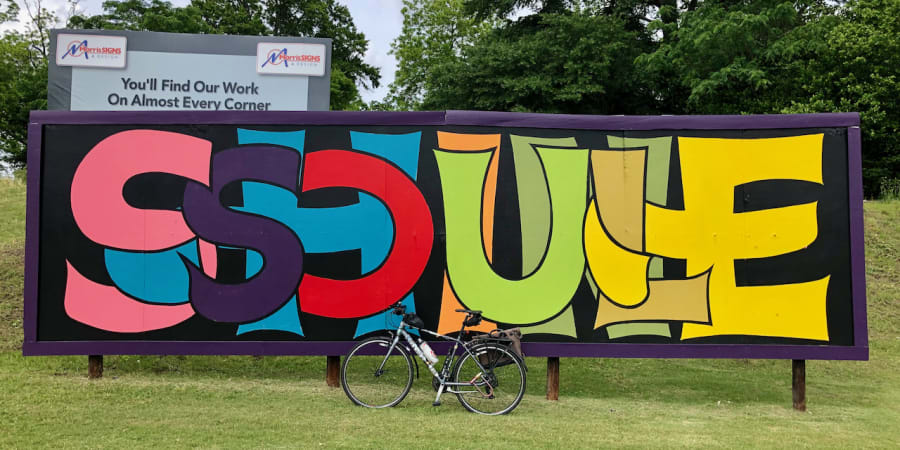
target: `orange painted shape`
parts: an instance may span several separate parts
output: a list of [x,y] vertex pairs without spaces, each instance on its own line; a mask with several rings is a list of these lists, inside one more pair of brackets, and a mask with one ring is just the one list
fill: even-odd
[[488,262],[492,264],[493,236],[493,230],[497,184],[499,160],[499,151],[495,151],[489,164],[484,186],[483,210],[482,219],[482,233],[485,251]]
[[457,133],[438,131],[437,134],[439,148],[454,151],[478,151],[494,149],[500,146],[501,134],[471,134]]
[[[464,307],[454,293],[451,288],[446,271],[444,273],[441,307],[438,329],[437,332],[443,334],[458,332],[465,317],[465,314],[454,311]],[[483,319],[482,323],[475,327],[469,327],[466,329],[476,331],[489,332],[497,328],[497,324]]]

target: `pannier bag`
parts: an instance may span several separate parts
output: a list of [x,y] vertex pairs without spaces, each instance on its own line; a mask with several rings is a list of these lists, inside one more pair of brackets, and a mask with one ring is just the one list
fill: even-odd
[[[524,359],[524,354],[521,349],[521,338],[522,334],[520,328],[517,327],[505,330],[496,329],[486,334],[481,334],[477,335],[472,338],[473,343],[497,343],[509,347],[520,359],[527,371],[527,366]],[[479,362],[484,366],[491,365],[495,367],[499,367],[513,363],[510,357],[502,353],[493,351],[489,351],[479,356]]]

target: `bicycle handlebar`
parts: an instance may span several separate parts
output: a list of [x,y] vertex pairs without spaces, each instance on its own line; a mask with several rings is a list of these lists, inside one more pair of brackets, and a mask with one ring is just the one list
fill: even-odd
[[[423,328],[424,324],[421,318],[414,313],[406,314],[406,305],[402,305],[400,301],[392,305],[392,313],[395,315],[402,316],[404,321],[409,325],[418,328]],[[462,312],[467,314],[466,318],[463,322],[463,329],[467,326],[476,326],[481,323],[482,319],[480,310],[456,309],[457,312]]]

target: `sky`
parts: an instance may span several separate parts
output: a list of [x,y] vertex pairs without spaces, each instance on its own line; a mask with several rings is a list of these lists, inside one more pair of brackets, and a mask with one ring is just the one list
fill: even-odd
[[402,0],[338,0],[348,7],[358,29],[365,34],[369,42],[369,47],[365,57],[366,62],[381,69],[381,85],[378,89],[362,92],[364,101],[379,100],[386,96],[388,86],[394,79],[397,63],[394,55],[389,55],[391,42],[400,34],[403,25],[402,6]]
[[[402,0],[337,0],[348,7],[358,30],[364,33],[369,42],[369,46],[365,56],[365,62],[381,69],[381,85],[378,89],[362,90],[361,94],[365,101],[380,100],[386,95],[388,86],[393,81],[397,63],[393,55],[389,55],[391,41],[399,35],[402,28]],[[61,20],[60,28],[70,13],[70,7],[67,0],[41,0],[44,8],[55,12]],[[103,0],[80,0],[77,6],[78,10],[91,15],[101,13]],[[190,0],[168,0],[177,6],[187,5]],[[26,13],[23,7],[20,17],[20,24],[25,21]],[[0,26],[0,31],[10,28],[10,25]],[[20,0],[20,5],[24,2]]]

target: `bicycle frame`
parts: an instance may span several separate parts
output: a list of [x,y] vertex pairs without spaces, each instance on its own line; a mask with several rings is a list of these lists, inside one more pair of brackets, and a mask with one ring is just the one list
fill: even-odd
[[[487,385],[490,392],[486,395],[492,395],[492,389],[483,376],[487,371],[476,356],[469,349],[461,339],[437,333],[410,325],[401,319],[400,325],[392,338],[391,345],[384,359],[376,372],[381,372],[388,358],[402,337],[406,340],[408,345],[423,362],[436,379],[440,382],[434,404],[439,405],[441,396],[445,391],[454,394],[473,393],[486,394],[477,387]],[[427,359],[413,339],[412,335],[406,331],[407,326],[442,339],[455,342],[444,360],[440,373],[435,369],[433,365],[428,363]],[[452,362],[460,357],[454,358],[460,345],[466,354],[470,355],[480,371],[476,377],[467,382],[459,382],[449,381]],[[468,386],[475,387],[474,391],[452,389],[460,386]],[[459,334],[466,328],[464,324]],[[480,378],[481,382],[475,382]]]

